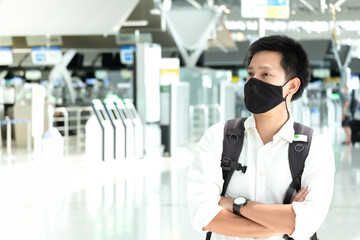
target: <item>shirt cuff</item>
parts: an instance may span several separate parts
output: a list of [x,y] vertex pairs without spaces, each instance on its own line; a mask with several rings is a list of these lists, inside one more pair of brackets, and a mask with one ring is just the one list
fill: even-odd
[[305,235],[307,235],[305,230],[304,228],[305,226],[305,229],[308,224],[309,219],[306,216],[306,206],[304,202],[293,202],[292,205],[292,207],[296,215],[295,220],[295,228],[294,232],[289,236],[292,238],[298,240],[307,240],[310,238]]

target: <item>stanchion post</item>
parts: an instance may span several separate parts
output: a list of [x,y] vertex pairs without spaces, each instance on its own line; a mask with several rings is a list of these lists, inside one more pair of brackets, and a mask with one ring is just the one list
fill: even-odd
[[7,139],[6,137],[7,145],[7,153],[8,157],[11,157],[11,121],[9,117],[7,116],[6,115],[5,119],[7,122]]

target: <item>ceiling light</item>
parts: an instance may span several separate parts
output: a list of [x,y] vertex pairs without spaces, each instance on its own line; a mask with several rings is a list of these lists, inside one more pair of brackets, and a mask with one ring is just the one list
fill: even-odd
[[120,29],[120,25],[118,25],[120,24],[116,25],[112,28],[112,32],[118,32]]
[[150,10],[150,14],[153,15],[160,15],[161,13],[162,12],[158,9],[156,8],[154,8]]
[[142,27],[147,26],[149,24],[148,20],[129,20],[131,21],[127,21],[122,24],[123,27],[135,27],[133,26]]
[[232,11],[227,7],[228,6],[222,5],[221,4],[220,9],[224,11],[224,13],[228,14]]

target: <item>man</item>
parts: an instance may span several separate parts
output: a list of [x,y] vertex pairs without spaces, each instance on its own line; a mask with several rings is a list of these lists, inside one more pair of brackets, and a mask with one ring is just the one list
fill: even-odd
[[351,114],[350,107],[350,100],[348,91],[348,87],[345,83],[343,86],[343,93],[340,92],[340,97],[342,104],[342,126],[344,130],[346,135],[346,139],[342,144],[350,145],[351,143],[351,137],[350,118]]
[[[245,122],[245,133],[243,147],[238,162],[248,167],[245,174],[240,171],[235,171],[229,183],[225,197],[220,196],[223,185],[222,170],[220,166],[223,142],[224,123],[218,123],[208,129],[198,144],[195,158],[190,168],[188,182],[188,200],[190,213],[194,227],[200,231],[212,231],[212,239],[283,239],[284,233],[295,239],[308,239],[318,230],[326,215],[332,198],[335,167],[332,148],[329,141],[316,133],[313,134],[309,155],[306,160],[301,182],[302,189],[294,197],[291,204],[282,204],[287,189],[292,180],[288,159],[288,146],[294,139],[293,119],[288,110],[289,102],[300,97],[310,78],[310,68],[307,56],[302,47],[295,41],[285,36],[272,36],[259,39],[250,46],[247,65],[248,69],[248,78],[244,89],[246,106],[252,114]],[[241,206],[238,210],[234,210],[234,199],[247,198],[247,203]]]

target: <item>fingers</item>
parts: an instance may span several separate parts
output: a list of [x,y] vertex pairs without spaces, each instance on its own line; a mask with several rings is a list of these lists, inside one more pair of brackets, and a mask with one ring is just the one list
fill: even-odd
[[308,196],[309,190],[308,192],[308,187],[307,187],[300,189],[300,190],[294,197],[291,202],[303,202],[306,198],[307,194]]
[[306,187],[306,191],[305,189],[303,193],[298,200],[298,202],[302,202],[305,201],[306,197],[307,196],[309,192],[307,188]]

